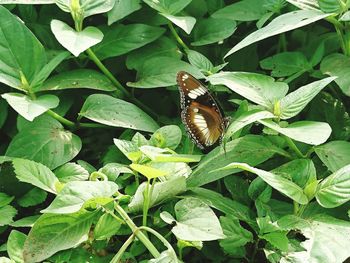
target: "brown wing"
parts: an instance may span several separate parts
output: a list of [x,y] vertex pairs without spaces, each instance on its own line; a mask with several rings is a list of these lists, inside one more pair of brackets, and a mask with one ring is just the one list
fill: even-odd
[[193,141],[199,148],[204,149],[209,147],[216,143],[221,136],[223,132],[223,120],[221,115],[219,111],[213,109],[213,108],[202,105],[196,102],[192,102],[182,113],[182,120],[190,136]]

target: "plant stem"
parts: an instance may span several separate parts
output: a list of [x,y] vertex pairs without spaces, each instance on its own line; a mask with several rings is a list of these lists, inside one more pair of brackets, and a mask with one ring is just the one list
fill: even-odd
[[297,215],[299,209],[299,205],[298,204],[296,201],[293,201],[293,214],[296,215]]
[[75,128],[76,126],[77,125],[73,122],[63,117],[51,110],[48,110],[46,113],[63,124],[71,128]]
[[176,31],[172,23],[170,22],[168,22],[168,26],[172,34],[175,38],[177,41],[182,47],[185,51],[189,49],[187,45],[185,44]]
[[283,82],[288,84],[289,83],[291,82],[306,72],[308,71],[304,69],[305,70],[302,70],[298,72],[295,73],[284,80]]
[[295,144],[289,137],[285,136],[284,137],[288,145],[296,154],[299,158],[306,158],[306,157],[298,148]]
[[143,218],[142,223],[143,221],[143,226],[147,226],[147,220],[148,212],[150,201],[150,180],[148,180],[145,188],[143,194],[144,199],[143,208]]
[[254,263],[258,248],[258,247],[260,240],[258,239],[255,243],[254,247],[250,261],[252,263]]
[[121,258],[124,253],[128,247],[133,241],[135,236],[134,233],[124,242],[124,243],[117,253],[112,259],[110,262],[111,263],[120,263]]
[[136,237],[142,242],[152,255],[155,258],[159,256],[160,254],[156,247],[153,244],[147,237],[145,234],[143,234],[131,219],[121,206],[118,205],[120,204],[115,203],[114,208],[123,219],[130,228]]

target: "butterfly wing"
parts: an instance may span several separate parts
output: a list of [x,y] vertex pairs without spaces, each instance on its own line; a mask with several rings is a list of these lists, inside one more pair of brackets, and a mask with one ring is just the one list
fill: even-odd
[[223,115],[214,99],[204,85],[191,75],[182,71],[177,74],[177,81],[179,88],[181,100],[181,117],[186,129],[192,140],[199,148],[204,149],[208,148],[217,142],[218,139],[223,135],[224,125]]

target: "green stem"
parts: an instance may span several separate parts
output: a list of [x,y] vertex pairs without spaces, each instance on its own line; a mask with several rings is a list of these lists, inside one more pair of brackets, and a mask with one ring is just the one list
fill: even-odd
[[172,252],[173,256],[177,258],[176,253],[170,243],[159,233],[153,229],[145,226],[143,226],[139,227],[140,230],[144,230],[149,232],[158,238],[165,246],[166,247]]
[[143,218],[142,223],[143,221],[143,226],[147,226],[147,220],[148,212],[150,201],[150,180],[148,180],[145,188],[143,194],[144,199],[143,208]]
[[298,211],[296,215],[300,217],[301,217],[305,210],[307,206],[308,205],[300,205]]
[[285,136],[284,137],[288,145],[296,154],[299,158],[306,158],[306,157],[298,148],[293,141],[293,139],[292,141],[289,137]]
[[182,47],[185,51],[189,49],[187,45],[185,44],[176,31],[172,23],[170,22],[168,22],[168,26],[172,34],[175,38],[177,41]]
[[299,204],[295,201],[293,201],[293,214],[296,215],[297,215],[299,208]]
[[339,21],[335,18],[331,16],[332,17],[327,17],[326,20],[334,25],[336,32],[340,42],[341,47],[343,54],[344,54],[348,56],[350,55],[350,51],[348,47],[347,49],[347,42],[345,38],[344,37],[343,28],[344,30],[344,25]]
[[63,124],[71,128],[75,128],[76,126],[77,125],[73,122],[63,117],[51,110],[48,110],[46,113]]
[[115,202],[114,208],[123,219],[132,231],[137,238],[142,242],[152,255],[152,256],[156,258],[159,257],[160,254],[156,247],[153,244],[147,237],[146,235],[141,232],[121,206],[120,206],[116,203]]
[[117,253],[112,259],[110,262],[111,263],[119,263],[121,262],[121,258],[124,253],[129,246],[133,241],[135,237],[135,236],[133,233],[124,243]]

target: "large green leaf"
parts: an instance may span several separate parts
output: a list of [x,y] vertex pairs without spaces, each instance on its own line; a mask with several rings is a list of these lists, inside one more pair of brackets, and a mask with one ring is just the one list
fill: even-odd
[[221,18],[230,19],[236,21],[252,21],[260,19],[263,15],[267,13],[267,11],[265,7],[265,1],[261,0],[244,0],[228,5],[212,14],[212,17],[217,18]]
[[82,212],[71,214],[44,214],[36,221],[33,227],[30,231],[24,245],[23,255],[25,262],[39,262],[44,260],[59,251],[75,247],[88,238],[88,234],[92,223],[96,215],[96,212],[81,211]]
[[331,141],[329,143],[315,147],[315,151],[318,156],[321,160],[327,167],[330,171],[334,172],[339,169],[349,164],[350,164],[350,142],[346,141]]
[[316,198],[320,205],[327,208],[331,208],[339,206],[350,200],[350,164],[341,168],[323,180],[320,184],[318,189],[316,193]]
[[163,36],[155,41],[143,47],[129,53],[128,53],[127,57],[126,64],[129,69],[134,69],[139,70],[145,62],[155,57],[162,57],[166,56],[181,59],[181,53],[175,42],[169,38]]
[[62,125],[57,121],[46,116],[41,116],[32,122],[27,124],[26,129],[21,130],[12,140],[7,149],[6,154],[8,156],[22,158],[31,160],[42,163],[51,169],[53,169],[73,159],[79,152],[82,146],[80,138],[68,131],[64,130]]
[[44,83],[38,90],[42,91],[47,90],[54,90],[73,89],[84,88],[88,89],[108,91],[113,91],[117,89],[106,76],[94,70],[88,69],[77,69],[63,72],[48,79]]
[[13,207],[11,205],[7,205],[0,208],[0,226],[3,226],[11,224],[13,222],[13,218],[16,216],[17,212],[17,210]]
[[102,32],[98,28],[94,27],[87,27],[82,30],[78,32],[65,23],[61,21],[57,20],[51,20],[51,29],[56,38],[60,44],[73,54],[74,56],[78,57],[80,53],[84,52],[84,51],[102,41],[103,37]]
[[320,68],[322,72],[323,73],[328,75],[337,77],[335,81],[343,92],[348,96],[350,96],[350,80],[348,77],[348,73],[350,69],[350,59],[349,57],[342,54],[335,53],[330,55],[326,57],[322,60]]
[[299,88],[296,90],[290,93],[285,97],[280,100],[280,111],[281,111],[280,115],[281,119],[288,119],[295,116],[300,113],[313,98],[324,88],[331,82],[336,78],[330,77],[317,81],[313,82],[309,84]]
[[53,172],[49,168],[42,164],[32,161],[24,159],[13,159],[13,166],[15,170],[15,173],[18,179],[23,182],[29,183],[40,188],[44,190],[55,194],[58,192],[57,189],[59,182],[57,178]]
[[323,122],[305,121],[301,121],[295,122],[291,124],[286,127],[282,127],[276,123],[272,121],[268,120],[259,120],[259,122],[268,127],[294,140],[308,144],[315,145],[319,145],[327,141],[332,131],[332,130],[328,123]]
[[117,21],[122,19],[132,13],[140,9],[141,8],[140,1],[141,0],[117,0],[114,5],[112,9],[108,12],[108,25],[110,25]]
[[107,125],[115,127],[121,127],[144,131],[153,132],[158,129],[158,125],[153,119],[140,109],[136,106],[128,102],[112,97],[108,95],[100,94],[93,94],[88,97],[85,102],[79,114],[82,116],[94,121]]
[[287,94],[288,90],[288,84],[281,82],[277,82],[271,77],[265,75],[253,73],[243,72],[222,72],[210,76],[209,79],[210,83],[214,85],[225,85],[233,91],[250,100],[271,110],[272,110],[275,102],[283,98]]
[[16,230],[12,230],[8,238],[7,245],[7,250],[10,257],[10,258],[16,262],[24,262],[23,257],[23,249],[25,241],[27,236],[23,233]]
[[87,201],[91,200],[93,203],[95,198],[98,201],[100,200],[103,203],[111,202],[114,199],[110,197],[118,191],[118,185],[113,182],[107,181],[74,181],[66,184],[62,190],[58,193],[56,197],[50,205],[46,209],[41,212],[45,213],[64,214],[73,213],[79,211]]
[[263,162],[269,159],[276,153],[277,149],[273,146],[269,140],[261,136],[248,135],[229,142],[225,145],[225,149],[222,147],[218,147],[213,150],[202,159],[197,167],[187,180],[188,187],[197,187],[222,178],[240,170],[232,171],[213,171],[229,164],[234,160],[238,162],[244,162],[254,166]]
[[231,170],[235,171],[237,168],[242,169],[246,171],[251,172],[257,175],[273,188],[287,196],[293,200],[299,203],[304,205],[308,203],[308,198],[304,193],[302,188],[293,182],[283,177],[270,172],[265,171],[261,169],[255,168],[244,163],[240,163],[234,162],[220,169],[220,171]]
[[280,15],[264,27],[252,33],[245,38],[232,48],[225,56],[226,57],[247,46],[253,43],[260,41],[269,37],[301,27],[315,22],[329,16],[329,14],[324,14],[323,12],[314,10],[299,10]]
[[200,46],[215,43],[223,40],[231,36],[235,32],[236,28],[236,22],[227,19],[207,18],[209,19],[200,20],[197,24],[194,29],[194,42],[190,43],[194,46]]
[[11,107],[27,120],[32,121],[39,116],[45,112],[50,109],[56,108],[59,104],[59,100],[57,96],[53,95],[43,95],[32,100],[29,96],[19,93],[6,93],[1,95],[8,103]]
[[145,62],[138,72],[137,78],[137,82],[128,82],[127,85],[131,87],[142,88],[150,88],[165,87],[177,84],[176,83],[176,76],[178,72],[182,70],[188,72],[197,78],[203,78],[204,76],[197,68],[183,61],[179,61],[178,59],[170,57],[155,57]]
[[288,2],[292,4],[301,9],[306,10],[319,10],[318,0],[285,0]]
[[0,54],[0,82],[17,89],[22,89],[21,73],[29,84],[46,63],[46,57],[43,46],[24,24],[7,10],[4,6],[0,6],[0,44],[2,51]]
[[171,230],[178,239],[189,241],[208,241],[226,238],[223,232],[219,221],[215,214],[208,205],[201,201],[200,199],[189,197],[177,202],[175,206],[176,220],[167,212],[162,212],[161,215],[162,219],[169,224],[173,224],[175,221],[176,225]]
[[[111,0],[79,0],[80,6],[82,10],[81,11],[83,15],[85,18],[92,15],[108,12],[109,11],[113,8],[115,1]],[[55,0],[55,2],[63,11],[67,12],[71,12],[71,0]]]
[[278,220],[278,226],[287,228],[285,230],[299,230],[305,237],[305,241],[300,243],[302,249],[296,250],[292,250],[285,254],[285,256],[281,262],[321,262],[343,263],[350,255],[349,247],[350,245],[350,223],[347,221],[341,220],[325,215],[319,215],[312,218],[304,219],[299,218],[294,219],[293,216],[287,216]]
[[54,172],[56,176],[59,180],[60,182],[67,183],[71,181],[84,181],[88,179],[89,177],[89,173],[85,168],[80,165],[75,163],[69,162],[57,168]]
[[161,14],[173,23],[182,29],[188,34],[190,34],[196,22],[196,20],[194,17],[186,16],[175,16],[167,14],[162,14],[161,12]]
[[141,47],[155,40],[161,36],[166,30],[163,28],[151,26],[144,24],[131,24],[127,25],[117,24],[108,28],[104,33],[104,37],[102,42],[94,47],[93,49],[98,57],[101,59],[105,59],[111,57],[118,56],[124,54]]

